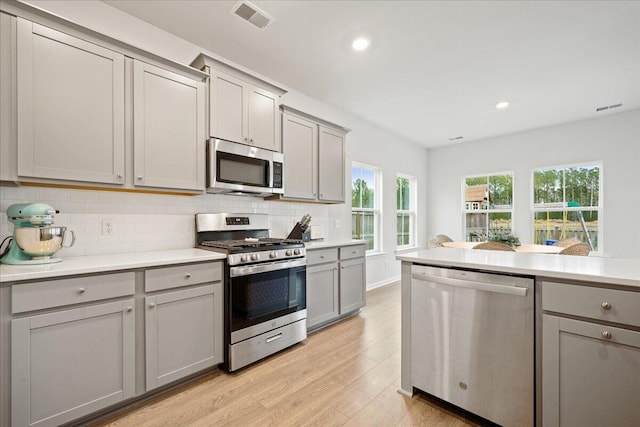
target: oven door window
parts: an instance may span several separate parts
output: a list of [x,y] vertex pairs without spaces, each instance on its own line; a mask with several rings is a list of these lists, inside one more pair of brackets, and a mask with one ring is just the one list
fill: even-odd
[[216,155],[217,169],[217,181],[235,184],[245,185],[249,185],[257,187],[269,187],[269,161],[265,160],[218,151]]
[[231,331],[235,331],[306,308],[306,266],[300,266],[286,269],[233,277],[231,279],[230,293]]

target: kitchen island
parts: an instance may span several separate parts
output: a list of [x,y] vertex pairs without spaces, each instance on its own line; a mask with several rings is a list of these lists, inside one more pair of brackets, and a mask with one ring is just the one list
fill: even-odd
[[[438,284],[416,277],[419,271],[435,267],[459,276],[481,273],[493,273],[513,282],[508,293],[526,293],[515,280],[528,279],[534,282],[533,309],[521,315],[533,314],[534,332],[530,338],[534,343],[534,369],[535,415],[531,418],[538,425],[640,425],[640,416],[636,409],[640,402],[640,278],[640,260],[484,251],[444,248],[433,249],[403,254],[397,257],[402,263],[402,353],[401,392],[411,396],[416,388],[424,391],[424,365],[436,363],[431,360],[412,360],[412,354],[436,354],[434,350],[420,353],[419,349],[452,346],[448,338],[455,328],[456,316],[439,307],[443,301],[459,298],[474,302],[464,290],[450,291]],[[451,348],[444,360],[436,361],[444,367],[441,372],[447,395],[465,395],[459,400],[453,398],[463,409],[468,401],[473,408],[474,394],[486,386],[454,378],[460,357],[481,358],[479,354],[460,355],[460,349]],[[476,311],[481,308],[477,303],[461,313],[463,317],[471,316],[473,328],[464,330],[471,342],[488,333],[477,322],[483,319]],[[411,300],[426,295],[416,291],[417,287],[435,290],[438,297],[420,305]],[[485,348],[508,367],[510,360],[502,354],[503,348]],[[439,341],[426,343],[413,342],[420,336],[437,336]],[[476,286],[474,296],[480,296],[495,285],[483,286]],[[489,366],[472,364],[472,370],[488,370]],[[429,328],[437,332],[424,334],[420,330]],[[418,308],[431,313],[414,313]],[[496,308],[495,304],[486,312],[493,313]]]

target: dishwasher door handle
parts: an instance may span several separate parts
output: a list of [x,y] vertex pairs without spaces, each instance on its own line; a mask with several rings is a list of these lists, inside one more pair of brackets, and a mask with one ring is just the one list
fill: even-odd
[[439,284],[471,289],[479,290],[510,295],[526,297],[528,293],[528,288],[500,285],[474,281],[458,279],[429,275],[426,273],[412,273],[412,278],[415,279]]

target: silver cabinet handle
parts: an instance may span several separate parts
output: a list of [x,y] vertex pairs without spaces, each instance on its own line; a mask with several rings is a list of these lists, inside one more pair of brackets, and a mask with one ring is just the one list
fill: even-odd
[[612,336],[611,332],[607,331],[603,331],[601,335],[602,335],[603,338],[607,339],[611,339],[612,337]]
[[128,312],[132,312],[133,310],[133,308],[131,307],[127,307],[126,311]]
[[323,259],[326,257],[322,255],[321,256],[320,254],[320,258]]
[[186,273],[185,276],[186,280],[187,279],[191,278],[191,274],[190,273]]
[[603,302],[601,305],[602,309],[606,310],[610,310],[612,307],[612,305],[611,304],[607,302]]
[[117,178],[122,178],[123,176],[123,174],[122,173],[118,173],[117,176]]
[[151,308],[155,308],[156,304],[154,303],[150,303],[149,306]]
[[81,294],[85,293],[86,289],[85,291],[85,288],[82,288],[82,287],[78,289],[78,293]]
[[138,176],[137,177],[138,180],[142,180],[143,178],[144,177],[140,175]]

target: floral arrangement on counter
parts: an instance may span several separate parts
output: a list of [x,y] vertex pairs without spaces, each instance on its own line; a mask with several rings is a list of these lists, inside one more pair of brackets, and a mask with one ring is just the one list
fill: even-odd
[[492,236],[487,240],[494,242],[500,242],[512,247],[517,247],[521,245],[519,238],[510,234],[496,234]]

